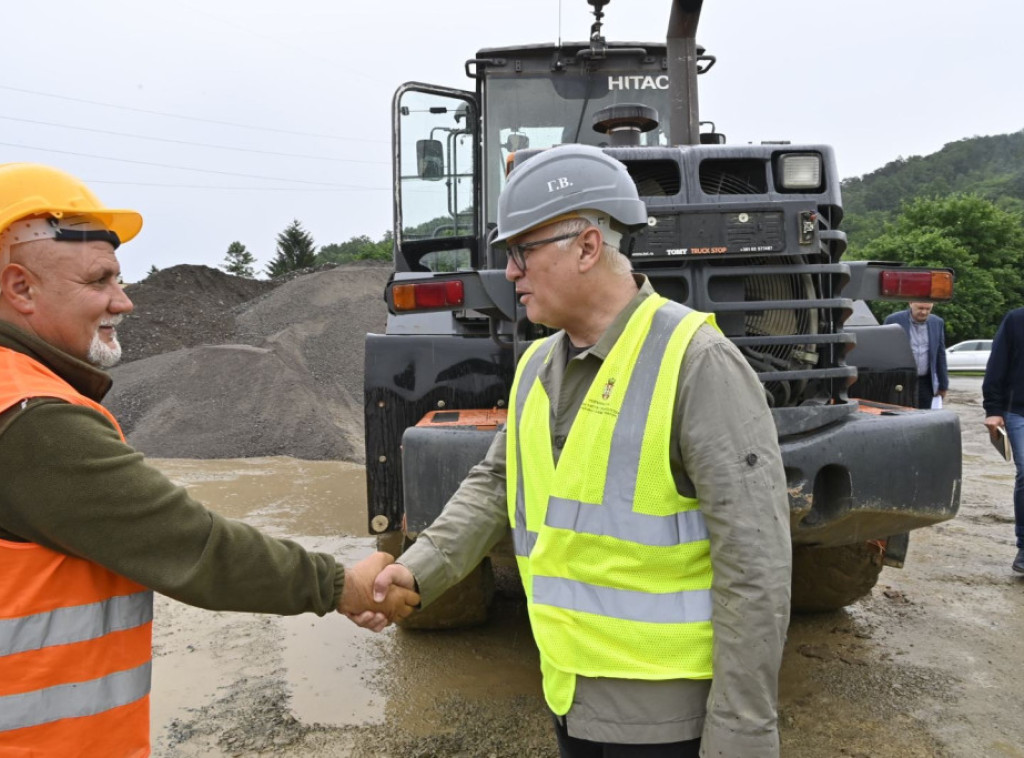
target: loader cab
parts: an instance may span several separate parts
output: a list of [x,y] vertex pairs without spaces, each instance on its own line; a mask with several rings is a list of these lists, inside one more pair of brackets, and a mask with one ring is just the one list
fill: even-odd
[[393,102],[395,214],[395,271],[438,272],[503,267],[504,261],[487,261],[486,235],[495,223],[498,199],[515,153],[569,143],[610,146],[610,135],[595,128],[595,116],[615,105],[643,105],[657,115],[655,126],[639,135],[638,146],[668,146],[671,104],[665,43],[611,43],[597,51],[590,42],[486,49],[466,63],[466,74],[477,82],[473,92],[411,82],[399,88]]

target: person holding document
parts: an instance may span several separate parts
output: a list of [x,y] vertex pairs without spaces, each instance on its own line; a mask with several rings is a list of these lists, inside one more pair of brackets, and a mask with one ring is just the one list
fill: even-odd
[[1006,314],[995,337],[982,386],[983,404],[986,415],[984,423],[997,446],[1003,434],[1009,442],[1016,473],[1013,496],[1017,553],[1012,565],[1013,572],[1024,573],[1024,460],[1024,361],[1024,308],[1017,308]]

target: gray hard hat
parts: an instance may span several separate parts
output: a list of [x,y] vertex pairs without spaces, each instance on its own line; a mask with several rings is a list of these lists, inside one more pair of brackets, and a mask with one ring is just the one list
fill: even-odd
[[499,197],[497,213],[497,233],[491,242],[502,242],[537,227],[573,215],[574,211],[595,210],[604,213],[629,230],[647,224],[648,213],[625,166],[596,147],[578,144],[555,146],[538,154],[512,170],[508,183]]

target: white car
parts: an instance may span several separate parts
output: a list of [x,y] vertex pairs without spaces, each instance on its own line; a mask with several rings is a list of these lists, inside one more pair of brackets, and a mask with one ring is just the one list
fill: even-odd
[[992,340],[986,339],[984,340],[973,340],[960,342],[946,349],[947,367],[949,371],[985,371],[992,345]]

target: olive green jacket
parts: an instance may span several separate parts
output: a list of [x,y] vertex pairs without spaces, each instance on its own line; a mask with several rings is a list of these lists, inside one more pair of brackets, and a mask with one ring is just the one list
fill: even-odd
[[[272,538],[241,522],[229,520],[211,512],[144,460],[144,456],[123,441],[106,417],[91,408],[43,398],[17,404],[0,415],[0,539],[31,542],[96,563],[181,602],[210,609],[287,614],[313,612],[321,616],[337,608],[344,581],[344,571],[331,555],[311,552],[292,541]],[[45,365],[87,398],[100,401],[112,385],[109,375],[58,350],[38,338],[0,320],[0,345],[24,354]]]

